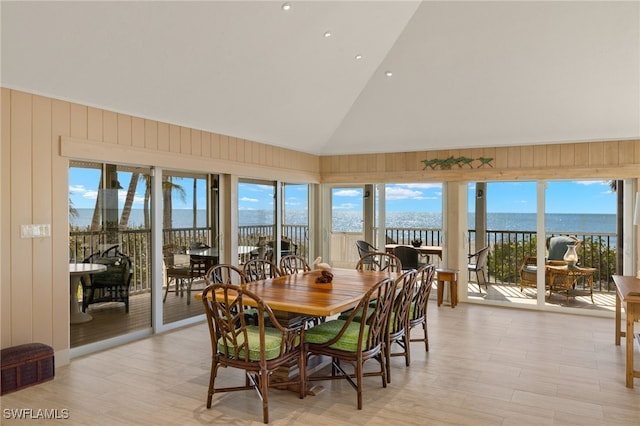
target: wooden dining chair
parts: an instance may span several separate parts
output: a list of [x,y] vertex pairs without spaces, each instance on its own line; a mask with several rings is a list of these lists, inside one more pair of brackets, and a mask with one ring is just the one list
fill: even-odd
[[[205,308],[212,349],[212,357],[206,407],[211,409],[213,394],[220,393],[255,389],[262,401],[262,415],[264,424],[269,423],[268,391],[270,387],[276,385],[280,388],[295,385],[302,400],[306,394],[305,370],[304,335],[304,323],[285,327],[280,324],[269,306],[259,297],[243,286],[224,283],[214,283],[204,289],[202,298]],[[247,377],[244,385],[216,387],[216,381],[220,367],[229,367],[244,370]],[[297,363],[301,373],[295,378],[288,379],[279,377],[278,383],[271,383],[270,379],[276,369]],[[255,306],[258,313],[258,322],[255,326],[249,322],[245,310],[247,305]],[[215,271],[235,270],[231,268],[219,268]],[[269,327],[265,327],[268,320]]]
[[217,283],[234,284],[239,285],[246,284],[248,281],[243,271],[234,265],[228,264],[219,264],[211,267],[207,272],[205,276],[206,285]]
[[302,256],[292,254],[284,256],[280,259],[279,265],[282,275],[291,275],[295,274],[299,272],[304,272],[311,271],[311,267],[307,262]]
[[[329,320],[305,331],[305,350],[308,358],[312,356],[326,356],[332,359],[331,375],[311,375],[307,377],[308,381],[344,379],[357,391],[357,408],[362,410],[363,377],[380,376],[383,388],[387,386],[386,361],[384,353],[385,337],[392,305],[395,298],[396,281],[391,278],[385,278],[378,282],[366,293],[348,318]],[[380,365],[379,370],[364,372],[364,364],[368,361],[375,359]],[[357,322],[355,319],[358,312],[362,312],[362,317],[370,320]],[[351,364],[355,371],[346,371],[341,362]]]
[[[435,277],[435,265],[429,264],[423,266],[417,270],[413,296],[410,310],[407,334],[409,342],[424,342],[426,352],[429,352],[428,326],[427,313],[428,304],[433,282]],[[423,337],[419,338],[411,338],[411,330],[422,324],[423,332]]]
[[356,268],[358,270],[382,271],[395,272],[402,272],[402,262],[398,257],[390,253],[383,252],[367,253],[357,261]]
[[[411,305],[414,297],[417,274],[415,268],[405,272],[396,280],[397,289],[397,294],[393,302],[388,324],[388,329],[386,333],[386,343],[385,347],[387,382],[391,382],[391,373],[390,364],[392,356],[405,356],[405,366],[410,366],[410,348],[409,323],[411,311]],[[402,350],[394,352],[391,348],[399,346]]]
[[263,280],[269,278],[274,278],[281,275],[279,268],[272,262],[263,258],[255,258],[250,260],[243,265],[243,271],[247,280],[252,281]]

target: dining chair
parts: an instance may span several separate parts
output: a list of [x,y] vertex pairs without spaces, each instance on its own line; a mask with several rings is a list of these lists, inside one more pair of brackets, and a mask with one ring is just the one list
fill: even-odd
[[248,283],[248,281],[243,271],[239,268],[230,264],[217,264],[210,268],[205,275],[205,281],[207,286],[214,283],[220,283],[240,285]]
[[247,280],[251,282],[252,281],[263,280],[269,278],[274,278],[280,276],[281,274],[278,267],[272,262],[263,258],[253,258],[245,263],[243,266],[243,272]]
[[279,265],[280,269],[282,275],[291,275],[295,274],[299,272],[304,272],[311,271],[311,268],[307,262],[302,256],[292,254],[284,256],[280,259]]
[[[393,302],[389,319],[387,332],[385,333],[386,339],[385,349],[387,382],[391,383],[391,373],[390,364],[392,356],[405,356],[405,366],[410,366],[410,358],[409,323],[411,311],[411,305],[414,297],[417,274],[417,269],[412,269],[405,272],[396,280],[397,294]],[[392,347],[398,346],[403,350],[393,352]]]
[[400,259],[393,254],[384,252],[377,252],[373,253],[369,253],[365,255],[360,259],[358,261],[355,269],[360,270],[381,271],[398,272],[402,271],[402,263]]
[[[285,327],[280,324],[269,306],[259,297],[243,286],[225,283],[214,283],[205,288],[202,295],[209,331],[212,350],[211,368],[206,407],[211,409],[213,394],[220,393],[255,389],[262,401],[262,415],[264,424],[269,423],[268,391],[271,386],[283,387],[296,386],[301,400],[306,394],[305,370],[304,333],[304,323]],[[244,385],[216,387],[216,381],[220,367],[229,367],[244,370],[247,378]],[[277,382],[270,382],[274,372],[279,368],[297,363],[301,373],[295,378],[279,378]],[[255,306],[258,313],[258,325],[249,324],[245,310],[247,305]],[[230,271],[235,270],[230,268],[219,268],[215,271]],[[270,327],[265,327],[268,320]]]
[[[331,357],[332,361],[331,375],[323,375],[322,371],[315,376],[311,375],[307,376],[307,381],[314,381],[344,379],[357,391],[357,408],[362,409],[363,377],[380,376],[383,388],[387,386],[386,359],[384,354],[385,336],[392,306],[395,296],[396,280],[388,277],[379,281],[366,292],[348,318],[329,320],[305,331],[305,351],[308,359],[312,356],[322,356]],[[376,359],[380,366],[379,370],[363,372],[366,361]],[[354,372],[349,372],[344,369],[341,362],[353,365]],[[358,312],[362,312],[362,317],[370,320],[357,322],[355,318]]]
[[[410,309],[407,334],[409,342],[424,342],[426,352],[429,352],[428,326],[427,313],[428,304],[433,282],[435,277],[435,265],[431,264],[427,264],[417,270],[413,296]],[[411,338],[411,330],[422,324],[423,332],[423,337],[419,338]]]

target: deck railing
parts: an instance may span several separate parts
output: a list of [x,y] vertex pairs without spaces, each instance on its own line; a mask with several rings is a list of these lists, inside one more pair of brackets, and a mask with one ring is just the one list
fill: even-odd
[[[120,251],[132,258],[134,268],[131,286],[131,293],[148,291],[150,287],[150,230],[124,230],[113,233],[102,231],[70,231],[70,260],[80,262],[91,254],[117,244]],[[486,232],[486,242],[492,247],[488,262],[489,282],[517,285],[520,281],[519,270],[526,256],[536,256],[536,233],[532,231],[512,231],[492,230]],[[594,290],[599,291],[611,292],[615,290],[611,277],[616,270],[615,234],[597,233],[583,233],[576,236],[583,241],[579,251],[580,265],[597,268],[597,272],[594,276]],[[409,244],[412,240],[419,239],[426,245],[442,245],[443,231],[439,229],[401,228],[387,228],[387,240],[402,244]],[[177,228],[163,230],[163,243],[187,247],[194,242],[210,242],[211,231],[207,228]],[[308,257],[309,233],[308,226],[300,225],[283,225],[282,235],[288,238],[297,245],[297,254]],[[238,232],[239,245],[256,245],[260,235],[272,240],[274,227],[270,225],[240,226]],[[475,251],[475,230],[470,230],[468,240],[469,254]],[[347,253],[338,253],[334,258],[347,258]],[[564,233],[555,232],[547,235],[547,237]]]
[[[81,262],[92,254],[103,251],[117,244],[119,251],[132,258],[133,272],[130,290],[132,294],[149,291],[151,284],[150,262],[151,256],[149,240],[151,236],[150,229],[134,229],[133,230],[103,231],[71,231],[69,235],[69,250],[71,262]],[[163,245],[187,248],[194,242],[212,243],[210,238],[212,234],[209,228],[175,228],[163,230]],[[306,257],[308,252],[308,227],[296,225],[283,225],[283,235],[292,240],[297,246],[297,253]],[[256,245],[259,236],[273,236],[273,226],[243,226],[238,229],[239,237],[239,245]]]

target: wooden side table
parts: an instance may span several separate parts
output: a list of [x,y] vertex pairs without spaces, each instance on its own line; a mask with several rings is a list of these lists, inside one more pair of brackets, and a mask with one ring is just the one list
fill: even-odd
[[459,271],[456,269],[440,268],[436,268],[437,280],[437,306],[441,305],[443,301],[444,285],[445,282],[449,282],[450,286],[450,293],[451,307],[454,309],[458,302],[458,278],[457,276]]
[[[634,388],[634,378],[640,378],[640,370],[636,370],[634,366],[634,336],[640,343],[640,333],[634,334],[634,323],[640,320],[640,279],[632,276],[628,276],[612,275],[613,279],[616,285],[615,338],[615,345],[620,345],[621,337],[625,337],[626,347],[626,359],[625,378],[626,388]],[[623,303],[625,305],[626,315],[626,326],[624,331],[621,330],[621,312]]]

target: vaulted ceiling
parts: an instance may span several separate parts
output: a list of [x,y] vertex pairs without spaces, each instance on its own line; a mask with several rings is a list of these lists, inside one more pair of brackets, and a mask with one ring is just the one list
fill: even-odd
[[2,86],[120,112],[317,154],[344,154],[640,138],[640,2],[523,2],[345,1],[55,2],[1,2]]

